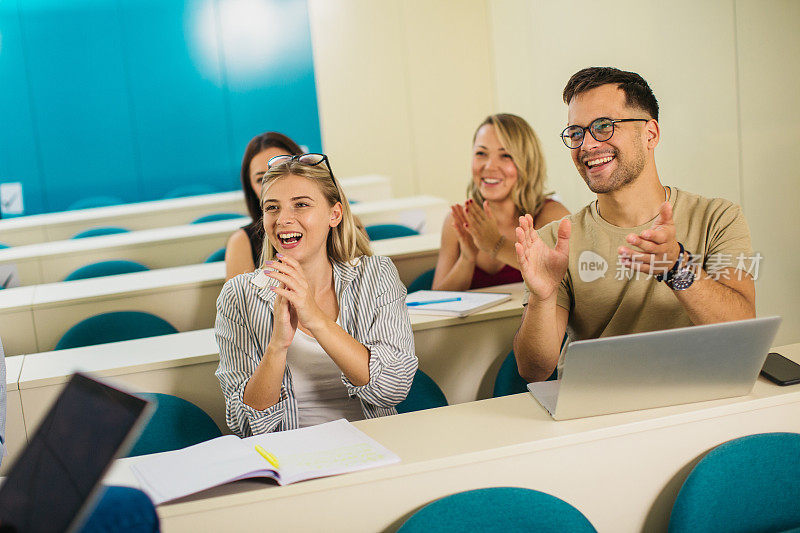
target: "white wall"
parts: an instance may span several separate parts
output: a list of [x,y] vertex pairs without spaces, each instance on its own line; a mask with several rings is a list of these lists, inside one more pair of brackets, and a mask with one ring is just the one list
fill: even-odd
[[655,154],[662,182],[709,196],[721,196],[738,202],[740,196],[737,139],[733,4],[683,0],[669,2],[630,0],[600,3],[586,0],[563,2],[498,0],[489,2],[497,76],[498,108],[520,114],[529,120],[542,139],[549,168],[550,183],[565,199],[570,210],[577,210],[594,198],[573,166],[568,151],[558,136],[566,124],[567,111],[561,95],[566,82],[575,71],[588,66],[610,66],[640,72],[652,87],[660,103],[662,140]]
[[611,65],[640,72],[651,85],[661,105],[662,140],[656,158],[662,182],[708,196],[720,196],[742,204],[751,227],[755,249],[765,256],[757,286],[759,315],[780,314],[785,320],[776,343],[800,342],[798,240],[793,233],[800,225],[795,204],[800,200],[799,167],[791,161],[799,141],[800,66],[794,57],[800,50],[800,3],[793,0],[730,0],[709,2],[640,0],[551,2],[542,0],[309,0],[323,141],[340,176],[379,172],[394,177],[394,195],[431,194],[462,201],[468,176],[472,133],[485,114],[504,111],[519,114],[531,122],[543,143],[549,170],[549,186],[560,194],[573,212],[594,198],[578,175],[558,135],[566,123],[566,108],[560,96],[569,75],[588,65]]
[[656,159],[662,182],[708,196],[723,197],[742,204],[751,227],[754,249],[765,256],[757,284],[757,311],[760,316],[779,314],[785,319],[775,344],[800,341],[800,289],[798,243],[785,231],[800,226],[796,204],[800,197],[800,168],[790,160],[800,141],[798,98],[800,91],[800,68],[793,58],[800,49],[800,4],[791,0],[703,2],[680,0],[671,2],[623,0],[601,4],[586,0],[559,2],[512,0],[489,0],[496,78],[497,107],[524,115],[541,135],[550,171],[550,183],[565,199],[571,211],[579,208],[594,198],[574,168],[566,150],[557,136],[566,123],[566,108],[561,99],[562,88],[572,73],[589,65],[612,65],[644,75],[660,102],[662,137]]
[[777,345],[800,341],[800,207],[800,167],[797,156],[800,144],[800,66],[796,57],[800,49],[800,2],[792,0],[737,0],[735,5],[738,48],[738,82],[740,102],[742,201],[752,234],[755,249],[764,256],[757,289],[757,306],[759,315],[779,314],[784,319]]
[[433,2],[422,0],[309,0],[309,5],[323,143],[337,173],[344,176],[378,172],[393,177],[395,196],[423,193],[438,195],[457,202],[463,199],[468,179],[472,136],[478,123],[492,111],[494,78],[491,57],[485,0],[450,0]]

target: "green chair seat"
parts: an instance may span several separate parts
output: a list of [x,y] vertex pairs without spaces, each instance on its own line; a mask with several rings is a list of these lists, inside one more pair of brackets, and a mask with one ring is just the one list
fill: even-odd
[[497,487],[472,490],[447,496],[428,504],[416,512],[399,528],[398,533],[457,533],[470,532],[493,533],[518,533],[526,532],[549,533],[569,533],[596,532],[595,528],[578,509],[558,498],[548,494],[531,489],[512,487]]
[[[527,392],[527,383],[519,374],[513,349],[503,361],[499,370],[494,384],[493,397],[498,397]],[[547,380],[548,381],[557,380],[557,368]]]
[[125,228],[117,227],[98,227],[94,228],[91,228],[80,232],[72,237],[72,239],[78,239],[101,236],[124,233],[129,232],[129,230]]
[[448,405],[447,399],[438,385],[426,374],[422,371],[418,369],[415,374],[413,382],[406,399],[399,403],[396,407],[398,413],[405,413],[446,406]]
[[225,259],[226,248],[224,247],[217,250],[210,255],[208,257],[204,262],[209,263],[221,261],[224,261]]
[[150,401],[155,403],[155,411],[143,430],[135,444],[129,453],[127,457],[170,451],[187,447],[221,436],[221,431],[211,417],[200,408],[187,400],[171,395],[159,393],[139,393],[138,395]]
[[159,317],[148,313],[137,311],[116,311],[97,315],[86,319],[71,327],[61,338],[54,349],[59,350],[121,341],[177,333],[177,330],[170,323]]
[[213,222],[241,218],[245,216],[237,213],[214,213],[212,214],[204,215],[198,218],[191,222],[191,224],[197,224]]
[[434,276],[435,272],[435,269],[431,269],[421,274],[410,283],[407,290],[408,294],[421,290],[431,290]]
[[150,269],[140,263],[124,260],[113,260],[94,263],[78,268],[67,276],[63,281],[69,281],[93,278],[114,275],[138,272],[147,271]]
[[376,225],[366,226],[366,231],[370,241],[374,241],[392,238],[419,235],[419,232],[409,227],[397,224],[380,224]]
[[738,438],[717,446],[698,462],[685,481],[674,503],[669,522],[669,533],[708,533],[781,532],[800,528],[800,433],[765,433]]
[[101,207],[105,207],[124,204],[123,200],[117,197],[107,196],[95,196],[93,197],[87,197],[74,202],[67,207],[67,211]]

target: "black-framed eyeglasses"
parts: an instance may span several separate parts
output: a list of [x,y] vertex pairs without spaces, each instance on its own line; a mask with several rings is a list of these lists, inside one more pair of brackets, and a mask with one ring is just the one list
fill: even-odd
[[307,154],[291,155],[278,155],[273,157],[268,160],[267,165],[268,169],[281,164],[287,164],[295,160],[302,164],[309,166],[317,166],[324,162],[333,180],[333,173],[328,158],[325,154],[315,153],[305,153]]
[[624,119],[614,119],[603,117],[591,122],[588,128],[584,128],[576,125],[569,126],[562,131],[561,136],[562,140],[567,147],[574,150],[580,147],[584,141],[585,133],[588,130],[592,137],[599,142],[607,141],[613,136],[615,123],[641,121],[647,122],[651,119],[638,118]]

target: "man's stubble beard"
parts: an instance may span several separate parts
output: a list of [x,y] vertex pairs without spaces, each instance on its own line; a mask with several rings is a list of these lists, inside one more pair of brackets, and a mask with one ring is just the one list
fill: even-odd
[[630,162],[620,158],[619,150],[614,149],[615,160],[618,164],[617,168],[605,183],[596,183],[592,184],[588,178],[587,168],[581,163],[579,172],[582,177],[591,191],[596,194],[603,194],[613,192],[624,188],[635,181],[641,174],[646,164],[646,158],[644,152],[640,147]]

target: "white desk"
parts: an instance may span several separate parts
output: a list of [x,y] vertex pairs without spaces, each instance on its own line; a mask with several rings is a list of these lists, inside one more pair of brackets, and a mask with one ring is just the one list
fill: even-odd
[[242,218],[202,224],[192,224],[151,229],[80,239],[56,241],[9,248],[0,251],[0,264],[15,264],[18,270],[20,282],[24,286],[62,281],[69,273],[82,266],[104,260],[125,259],[138,262],[152,269],[156,269],[201,263],[214,251],[225,246],[228,236],[250,220]]
[[[139,262],[152,269],[202,263],[211,253],[224,246],[231,234],[249,222],[249,218],[240,218],[209,223],[164,227],[89,238],[48,242],[15,247],[0,250],[0,265],[16,265],[20,281],[23,286],[61,281],[70,273],[81,266],[100,261],[115,259],[125,259]],[[429,196],[411,197],[359,203],[352,206],[352,212],[360,217],[365,225],[384,223],[399,223],[408,224],[427,233],[439,235],[448,207],[446,200]]]
[[[521,486],[548,492],[579,508],[600,532],[665,531],[672,503],[682,482],[702,454],[722,442],[748,434],[776,431],[800,431],[800,386],[778,387],[760,377],[752,393],[744,397],[559,422],[554,422],[531,396],[523,394],[354,423],[357,427],[402,457],[402,464],[279,487],[269,482],[243,481],[210,490],[157,508],[165,533],[204,530],[249,530],[265,524],[278,531],[390,531],[416,510],[432,500],[459,491],[492,486]],[[143,458],[118,460],[106,483],[137,485],[128,465]],[[777,349],[800,362],[800,344]]]
[[[138,310],[155,314],[168,321],[181,332],[212,327],[215,315],[215,302],[225,278],[224,262],[182,266],[122,275],[7,289],[0,296],[0,335],[4,340],[7,356],[52,350],[62,335],[73,325],[85,318],[104,312],[128,310]],[[401,279],[407,284],[423,271],[434,267],[437,258],[440,238],[438,234],[422,235],[373,242],[374,253],[391,257],[400,274]]]
[[3,458],[0,468],[0,475],[5,475],[18,454],[24,447],[27,442],[21,399],[18,383],[24,360],[23,356],[5,357],[6,373],[6,419],[5,436],[6,454]]
[[[67,239],[82,231],[97,226],[120,226],[132,230],[138,230],[187,224],[203,215],[226,212],[247,215],[243,193],[238,191],[179,198],[44,214],[0,220],[0,240],[11,247]],[[358,201],[391,199],[391,185],[388,177],[376,175],[342,178],[340,182],[349,199]]]
[[2,340],[6,356],[23,354],[38,351],[32,311],[34,296],[36,291],[36,287],[19,287],[0,291],[0,336]]
[[222,429],[226,429],[223,398],[218,381],[214,374],[218,364],[218,350],[212,329],[194,331],[115,343],[27,355],[19,379],[20,397],[25,396],[22,404],[25,410],[26,438],[32,434],[71,375],[76,371],[88,372],[134,391],[168,393],[191,401],[208,413]]
[[[135,391],[169,393],[200,405],[225,431],[224,402],[214,373],[217,367],[219,354],[212,328],[196,331],[87,347],[26,355],[24,367],[19,380],[27,427],[35,428],[71,374],[77,371],[87,371],[114,381]],[[422,370],[429,374],[442,388],[450,403],[468,402],[480,398],[490,397],[497,370],[508,351],[521,316],[521,284],[515,284],[507,289],[515,294],[513,300],[465,318],[456,318],[428,315],[413,315],[412,320],[416,349]],[[476,342],[474,332],[486,333],[486,338]],[[446,350],[437,350],[438,346],[447,346]]]

